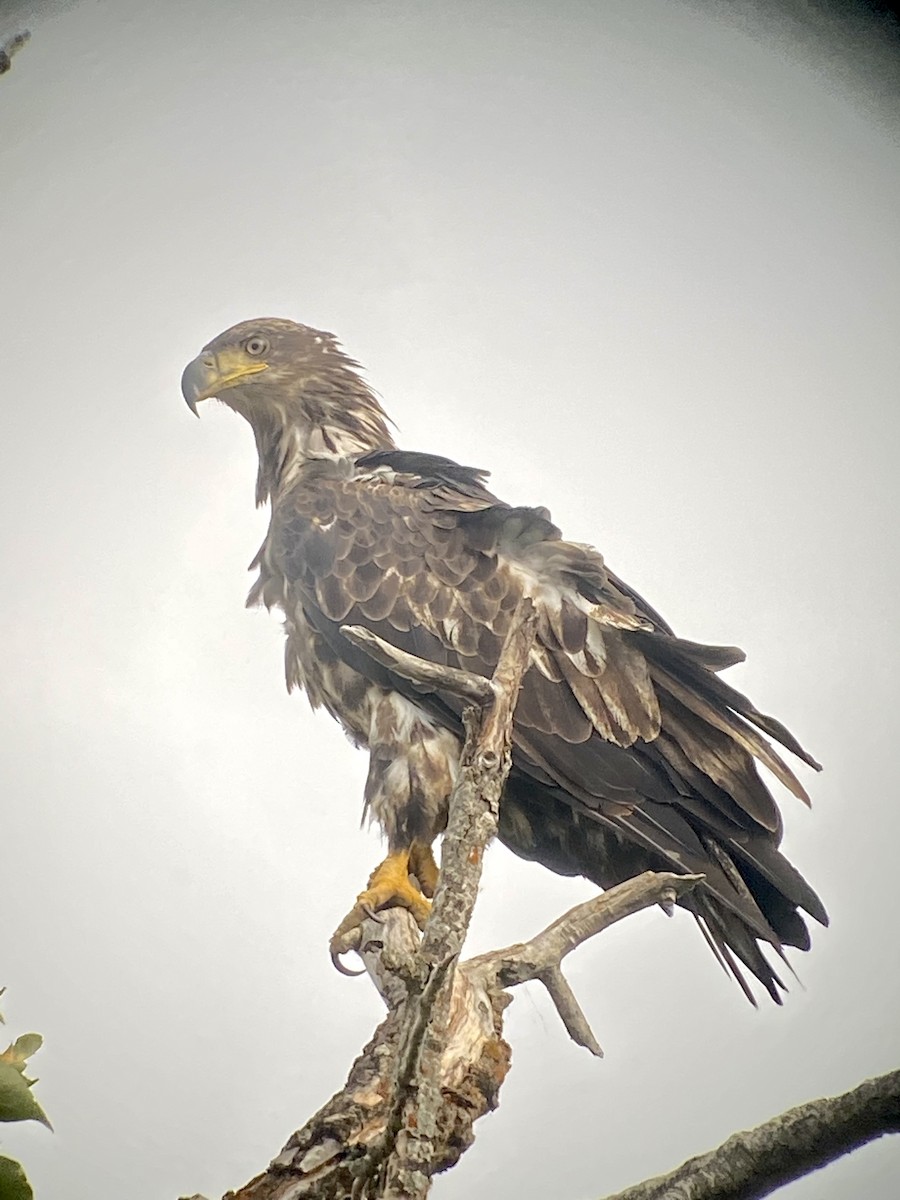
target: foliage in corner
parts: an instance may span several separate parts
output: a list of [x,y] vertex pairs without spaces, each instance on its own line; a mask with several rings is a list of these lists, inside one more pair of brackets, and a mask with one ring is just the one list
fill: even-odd
[[[0,1054],[0,1122],[35,1120],[52,1129],[49,1120],[31,1090],[36,1081],[25,1076],[26,1061],[42,1046],[42,1037],[34,1032],[21,1035]],[[33,1192],[21,1165],[12,1159],[0,1155],[0,1200],[33,1200]],[[2,988],[0,992],[1,997],[6,988]],[[4,1022],[0,1012],[0,1023]]]

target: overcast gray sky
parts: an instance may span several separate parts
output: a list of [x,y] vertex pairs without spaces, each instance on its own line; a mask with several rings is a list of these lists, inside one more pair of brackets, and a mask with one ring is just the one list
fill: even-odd
[[[2,962],[10,1032],[42,1031],[39,1095],[57,1129],[4,1126],[3,1149],[24,1159],[41,1200],[167,1200],[199,1190],[212,1198],[249,1178],[338,1086],[380,1014],[371,986],[332,971],[326,941],[382,850],[375,833],[358,829],[364,761],[329,720],[283,692],[280,623],[242,604],[267,515],[253,510],[255,452],[247,426],[220,407],[193,421],[178,392],[181,368],[212,335],[241,318],[278,314],[335,331],[362,362],[400,428],[401,443],[492,469],[495,489],[512,502],[547,505],[570,536],[592,542],[686,637],[743,645],[750,659],[731,676],[824,760],[811,814],[786,796],[786,851],[826,898],[834,923],[795,964],[803,980],[781,1009],[752,1010],[715,964],[686,914],[644,913],[573,955],[570,976],[608,1054],[600,1063],[570,1044],[539,988],[519,990],[507,1020],[515,1067],[472,1152],[434,1188],[437,1200],[498,1197],[587,1200],[663,1170],[788,1106],[899,1065],[896,741],[900,148],[889,53],[864,40],[855,55],[758,6],[626,0],[587,3],[91,3],[74,3],[7,6],[0,35],[29,23],[34,37],[0,81],[2,587]],[[593,889],[517,861],[499,845],[489,853],[472,950],[528,936]],[[791,1198],[895,1197],[900,1147],[883,1142],[790,1189]]]

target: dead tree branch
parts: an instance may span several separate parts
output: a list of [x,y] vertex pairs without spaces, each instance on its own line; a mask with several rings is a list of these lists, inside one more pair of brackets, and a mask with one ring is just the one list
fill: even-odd
[[[517,614],[491,681],[417,660],[362,629],[345,628],[343,633],[374,658],[415,683],[442,688],[478,705],[464,712],[466,738],[443,845],[441,871],[432,911],[421,939],[412,915],[401,907],[382,912],[349,933],[345,949],[356,950],[388,1007],[388,1014],[353,1065],[346,1084],[288,1143],[266,1171],[223,1200],[426,1200],[433,1175],[454,1165],[473,1140],[475,1121],[496,1105],[511,1055],[502,1035],[503,1014],[513,986],[536,978],[545,985],[572,1040],[599,1056],[603,1053],[562,971],[562,961],[572,950],[617,921],[655,903],[667,910],[703,877],[648,872],[570,910],[530,940],[460,963],[459,959],[476,900],[485,848],[496,834],[500,799],[510,766],[513,711],[534,636],[534,611],[526,601]],[[838,1098],[804,1105],[751,1132],[735,1135],[719,1149],[685,1164],[671,1175],[641,1184],[608,1200],[748,1200],[766,1193],[883,1133],[900,1129],[900,1075],[899,1071]]]
[[900,1069],[870,1080],[842,1095],[812,1101],[794,1108],[749,1131],[737,1133],[713,1151],[689,1160],[668,1175],[653,1178],[605,1199],[610,1200],[756,1200],[887,1133],[900,1133]]
[[[383,1135],[370,1151],[365,1171],[358,1176],[357,1195],[382,1195],[388,1200],[415,1200],[426,1196],[447,1135],[441,1127],[447,1116],[442,1093],[442,1064],[450,1033],[452,1000],[468,990],[460,981],[454,989],[457,963],[476,902],[485,848],[496,834],[501,794],[511,765],[513,712],[534,639],[536,617],[531,601],[523,601],[515,616],[487,690],[464,672],[438,668],[449,676],[442,685],[471,697],[479,693],[483,706],[463,714],[467,735],[442,846],[441,871],[432,911],[406,981],[409,993],[403,1008],[392,1100]],[[404,655],[402,665],[405,677],[434,686],[435,666]],[[397,657],[397,650],[381,642],[379,652]],[[503,1076],[509,1063],[504,1043]]]
[[358,629],[349,627],[343,632],[373,657],[415,682],[446,689],[481,706],[464,712],[466,738],[442,847],[441,873],[432,909],[420,946],[408,913],[393,910],[365,923],[346,947],[358,949],[389,1007],[389,1015],[351,1070],[347,1086],[290,1141],[269,1170],[236,1194],[243,1199],[368,1197],[417,1200],[428,1193],[432,1174],[451,1165],[472,1141],[472,1122],[495,1103],[497,1091],[508,1068],[509,1052],[500,1035],[503,1002],[488,995],[482,982],[472,983],[455,970],[476,900],[485,847],[496,834],[500,798],[511,761],[512,715],[533,642],[536,618],[531,601],[523,601],[516,613],[491,681],[425,663]]
[[449,692],[475,705],[483,705],[492,703],[494,695],[491,681],[466,671],[426,661],[392,646],[366,628],[359,626],[341,626],[341,633],[382,666],[386,666],[403,678]]
[[582,943],[622,919],[656,903],[667,907],[703,879],[702,875],[646,872],[570,910],[532,940],[483,955],[465,964],[471,972],[484,972],[488,987],[508,988],[536,978],[544,984],[572,1040],[601,1058],[603,1053],[561,969],[562,959]]
[[9,38],[0,46],[0,75],[10,70],[14,55],[30,40],[31,34],[27,29]]
[[465,713],[466,739],[443,842],[440,878],[431,914],[421,940],[411,914],[399,907],[380,913],[350,934],[345,949],[356,949],[387,1005],[389,1013],[351,1069],[347,1084],[287,1144],[267,1170],[229,1198],[233,1200],[365,1200],[423,1200],[434,1174],[453,1165],[473,1141],[475,1120],[494,1106],[509,1065],[509,1049],[502,1037],[502,1014],[510,999],[507,988],[536,977],[544,981],[572,1038],[600,1053],[582,1010],[561,973],[561,961],[573,948],[623,916],[654,903],[668,904],[700,878],[647,874],[572,910],[532,940],[459,965],[460,954],[476,900],[485,848],[496,834],[500,799],[511,760],[512,715],[534,636],[535,616],[527,601],[517,613],[491,681],[425,663],[354,627],[343,632],[378,660],[415,682],[448,690],[480,706]]
[[[618,920],[689,890],[701,877],[648,872],[572,909],[533,939],[461,963],[453,974],[443,1039],[427,1019],[428,995],[418,992],[410,1009],[409,984],[420,948],[418,930],[408,911],[396,907],[363,924],[358,949],[390,1012],[352,1068],[345,1086],[296,1134],[264,1173],[224,1200],[343,1200],[347,1197],[391,1197],[409,1195],[401,1190],[387,1191],[387,1172],[393,1147],[404,1145],[411,1119],[418,1126],[422,1062],[435,1071],[437,1105],[426,1177],[453,1166],[474,1139],[474,1121],[494,1107],[509,1065],[509,1049],[502,1037],[502,1018],[513,986],[536,978],[545,983],[573,1039],[597,1052],[596,1041],[559,967],[566,954]],[[432,1036],[438,1043],[437,1061],[424,1059]]]

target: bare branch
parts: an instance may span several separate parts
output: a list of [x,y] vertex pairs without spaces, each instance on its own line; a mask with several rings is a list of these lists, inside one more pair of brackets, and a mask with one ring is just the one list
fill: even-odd
[[267,1170],[234,1195],[234,1200],[337,1200],[382,1197],[386,1200],[424,1200],[434,1174],[453,1165],[472,1141],[474,1121],[494,1106],[509,1065],[509,1049],[502,1037],[502,1014],[510,998],[505,988],[532,978],[543,980],[572,1038],[598,1055],[600,1050],[580,1006],[560,970],[561,960],[575,947],[615,921],[650,904],[670,902],[699,878],[649,873],[572,910],[530,941],[459,965],[459,958],[477,897],[485,848],[497,831],[500,800],[511,762],[512,716],[534,638],[535,614],[530,601],[524,601],[515,615],[492,681],[424,663],[353,627],[344,633],[377,659],[415,681],[479,699],[480,707],[463,713],[467,733],[443,842],[441,871],[432,910],[421,941],[413,917],[402,907],[383,911],[354,931],[352,941],[390,1012],[352,1068],[346,1086],[292,1138]]
[[393,646],[364,627],[343,625],[340,630],[342,634],[375,661],[391,670],[405,679],[449,692],[475,705],[491,704],[495,693],[490,680],[470,672],[426,661]]
[[423,663],[352,627],[344,632],[368,653],[411,679],[480,700],[481,710],[463,713],[467,734],[442,847],[442,866],[432,909],[420,947],[410,914],[398,908],[383,912],[360,928],[355,945],[389,1007],[389,1014],[351,1070],[347,1085],[292,1139],[267,1170],[234,1195],[234,1200],[299,1200],[300,1196],[330,1200],[376,1196],[416,1200],[427,1195],[433,1174],[452,1165],[473,1140],[472,1123],[493,1106],[509,1065],[509,1048],[501,1038],[502,1012],[508,1000],[496,987],[490,992],[486,978],[456,969],[477,896],[485,847],[496,834],[500,799],[511,762],[512,714],[533,641],[536,617],[527,599],[517,609],[492,682]]
[[550,969],[559,966],[563,958],[585,941],[622,919],[654,904],[662,904],[692,889],[705,876],[648,871],[608,890],[568,911],[531,940],[483,955],[473,962],[486,969],[494,969],[502,986],[506,987],[537,978]]
[[679,875],[667,872],[645,872],[570,910],[529,941],[488,953],[465,964],[469,970],[482,972],[499,987],[506,988],[534,979],[540,980],[547,989],[567,1030],[574,1041],[602,1058],[602,1051],[573,992],[562,974],[561,965],[563,958],[582,943],[618,921],[656,903],[668,907],[680,895],[692,888],[703,879],[703,875]]
[[[502,1015],[512,986],[536,978],[545,985],[570,1036],[597,1056],[603,1053],[560,966],[571,951],[615,922],[654,903],[670,911],[674,901],[704,877],[648,872],[570,910],[531,940],[458,963],[477,895],[485,847],[496,834],[500,799],[511,760],[512,715],[534,636],[534,611],[527,601],[519,608],[492,681],[424,663],[353,627],[345,635],[404,677],[478,701],[480,708],[463,713],[467,734],[443,845],[441,874],[431,914],[421,941],[413,917],[403,908],[393,908],[364,923],[354,935],[356,949],[388,1007],[388,1015],[352,1067],[346,1085],[292,1138],[267,1170],[227,1200],[425,1200],[434,1174],[453,1165],[472,1142],[474,1121],[495,1105],[509,1065],[509,1049],[502,1037]],[[752,1200],[887,1131],[900,1131],[900,1072],[868,1083],[845,1096],[804,1105],[689,1162],[670,1175],[641,1184],[609,1200]]]
[[415,920],[407,909],[396,907],[379,913],[376,920],[366,920],[356,931],[358,944],[349,948],[357,950],[370,977],[390,1010],[398,1008],[408,997],[408,982],[411,977],[418,952],[421,936]]
[[403,1110],[393,1146],[388,1128],[385,1144],[385,1200],[416,1200],[427,1195],[434,1170],[442,1109],[441,1082],[451,1015],[455,970],[476,902],[485,848],[497,833],[500,800],[511,763],[513,713],[535,635],[536,615],[530,600],[523,600],[516,612],[490,685],[491,701],[479,711],[464,713],[467,735],[442,846],[440,878],[420,950],[418,987],[412,988],[405,1016],[404,1038],[394,1093]]
[[30,40],[31,34],[27,29],[7,39],[0,47],[0,75],[10,70],[14,55]]
[[[288,1142],[269,1170],[235,1194],[233,1200],[343,1200],[355,1187],[357,1195],[387,1195],[386,1163],[394,1147],[406,1145],[412,1118],[417,1129],[424,1095],[416,1079],[422,1070],[428,1029],[428,998],[418,988],[418,930],[409,912],[398,907],[380,913],[377,921],[366,921],[358,934],[356,948],[391,1012],[353,1067],[346,1086]],[[614,922],[649,905],[670,899],[697,883],[697,877],[647,873],[571,910],[529,941],[468,960],[453,972],[448,1016],[441,1036],[438,1030],[439,1060],[425,1064],[436,1073],[440,1103],[430,1174],[453,1165],[472,1141],[474,1120],[494,1106],[509,1065],[509,1049],[502,1037],[502,1014],[510,998],[504,988],[536,978],[546,985],[571,1037],[595,1053],[600,1049],[558,965],[567,953]],[[407,1005],[410,987],[414,997]]]
[[717,1149],[688,1161],[670,1174],[651,1179],[606,1198],[610,1200],[756,1200],[884,1134],[900,1132],[900,1069],[870,1080],[840,1096],[812,1101],[790,1110],[752,1130],[733,1135]]
[[552,1000],[569,1035],[575,1043],[586,1048],[597,1057],[603,1057],[603,1052],[571,987],[560,969],[554,966],[548,969],[539,976]]

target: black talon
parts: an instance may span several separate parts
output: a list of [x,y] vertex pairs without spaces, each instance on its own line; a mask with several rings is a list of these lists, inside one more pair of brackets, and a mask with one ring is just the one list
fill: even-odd
[[356,977],[367,973],[365,969],[355,970],[345,966],[340,959],[340,952],[336,951],[333,948],[330,952],[331,961],[336,970],[343,975],[349,977]]

